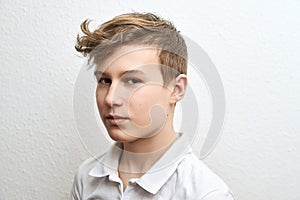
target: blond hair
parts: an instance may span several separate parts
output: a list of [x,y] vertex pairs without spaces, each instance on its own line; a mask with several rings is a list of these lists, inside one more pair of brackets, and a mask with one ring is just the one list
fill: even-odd
[[167,83],[177,75],[180,74],[187,74],[187,48],[184,39],[174,25],[169,21],[163,19],[151,13],[128,13],[117,16],[101,25],[92,32],[89,28],[90,19],[85,20],[81,25],[81,29],[84,34],[83,36],[77,35],[77,42],[75,46],[76,50],[89,58],[89,60],[93,59],[96,63],[107,58],[116,48],[126,45],[142,45],[154,47],[158,49],[158,56],[162,65],[167,66],[167,68],[162,67],[161,71],[165,83]]

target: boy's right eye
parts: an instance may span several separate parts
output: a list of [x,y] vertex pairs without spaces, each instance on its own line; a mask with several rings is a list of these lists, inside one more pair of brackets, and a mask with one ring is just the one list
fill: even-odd
[[98,84],[105,85],[110,85],[111,84],[111,80],[107,78],[101,78],[98,80]]

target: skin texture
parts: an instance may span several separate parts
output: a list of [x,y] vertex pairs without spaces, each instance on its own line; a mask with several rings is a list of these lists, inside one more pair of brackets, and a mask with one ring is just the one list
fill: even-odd
[[159,62],[157,50],[153,48],[130,46],[125,46],[118,49],[106,60],[97,66],[95,73],[97,81],[96,98],[100,116],[107,130],[110,137],[114,140],[123,143],[123,153],[120,159],[119,168],[119,175],[123,182],[125,188],[130,178],[137,178],[142,176],[161,156],[173,142],[176,137],[173,127],[173,117],[175,104],[184,96],[187,83],[186,75],[180,75],[172,82],[167,86],[163,86],[163,78],[161,72],[161,66]]

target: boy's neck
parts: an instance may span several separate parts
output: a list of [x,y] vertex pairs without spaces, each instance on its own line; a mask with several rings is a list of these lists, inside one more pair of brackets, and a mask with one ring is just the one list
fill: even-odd
[[138,154],[149,153],[158,151],[163,148],[170,145],[176,138],[176,134],[173,129],[170,131],[165,131],[157,134],[151,137],[147,138],[141,138],[136,140],[132,142],[123,142],[123,147],[124,151],[125,151]]
[[162,132],[150,138],[146,138],[137,140],[133,142],[127,143],[123,143],[123,152],[119,164],[119,171],[137,174],[141,175],[149,170],[153,165],[167,150],[176,139],[176,135],[173,130],[166,132]]
[[135,178],[139,178],[143,176],[161,157],[168,149],[176,139],[176,134],[173,128],[173,123],[167,123],[164,129],[159,133],[151,137],[147,138],[141,138],[136,140],[132,142],[123,142],[123,152],[120,158],[119,163],[118,170],[119,176],[123,183],[123,190],[125,190],[130,179]]

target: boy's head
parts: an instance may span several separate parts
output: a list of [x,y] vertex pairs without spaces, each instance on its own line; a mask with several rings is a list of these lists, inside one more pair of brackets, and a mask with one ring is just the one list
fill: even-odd
[[94,31],[90,31],[88,27],[89,21],[84,21],[81,26],[82,30],[85,35],[77,38],[76,50],[89,57],[89,61],[96,65],[95,73],[98,83],[96,93],[97,104],[101,118],[111,138],[117,141],[134,141],[138,138],[147,138],[161,132],[173,131],[173,115],[176,102],[183,97],[186,89],[187,81],[185,74],[187,73],[187,48],[184,39],[170,22],[162,19],[150,13],[143,14],[137,13],[130,13],[117,16],[111,20],[106,22]]

